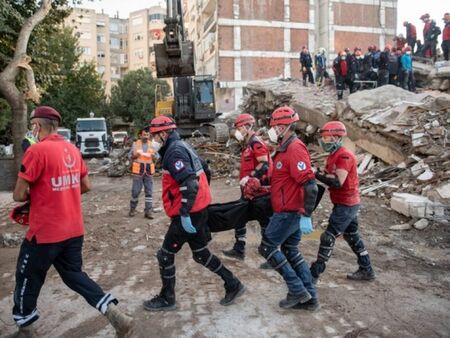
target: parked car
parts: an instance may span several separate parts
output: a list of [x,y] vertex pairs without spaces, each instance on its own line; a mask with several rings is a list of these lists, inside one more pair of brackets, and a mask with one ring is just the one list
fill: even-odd
[[128,138],[128,133],[125,131],[113,131],[112,133],[112,137],[113,145],[115,146],[119,146],[123,145],[126,138]]

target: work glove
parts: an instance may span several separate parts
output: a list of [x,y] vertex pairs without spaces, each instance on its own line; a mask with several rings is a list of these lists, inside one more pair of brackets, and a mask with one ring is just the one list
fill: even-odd
[[248,176],[246,176],[242,178],[239,183],[241,187],[242,186],[245,186],[247,183],[250,177]]
[[192,223],[190,216],[180,216],[181,220],[181,223],[183,228],[187,233],[194,234],[197,232],[195,228]]
[[313,228],[311,220],[311,217],[306,217],[308,216],[301,215],[300,221],[299,223],[302,234],[308,234],[313,232]]

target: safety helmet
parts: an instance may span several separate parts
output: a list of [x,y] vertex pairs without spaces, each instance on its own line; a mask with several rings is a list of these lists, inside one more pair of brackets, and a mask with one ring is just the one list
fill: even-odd
[[322,137],[323,136],[335,136],[342,137],[347,135],[345,134],[347,134],[345,125],[342,122],[338,121],[332,121],[325,123],[325,125],[319,131]]
[[245,113],[241,114],[236,118],[234,125],[237,128],[246,125],[250,124],[254,124],[256,122],[255,118],[252,115]]
[[176,129],[176,125],[174,120],[171,118],[167,116],[158,116],[151,120],[150,127],[150,133],[157,133],[161,131],[171,130],[172,129]]
[[272,127],[278,125],[289,125],[299,120],[299,116],[298,115],[293,108],[292,108],[288,106],[284,106],[276,109],[274,111],[271,116],[270,126]]
[[425,14],[424,14],[419,18],[422,20],[429,19],[430,17],[431,16],[427,13]]
[[25,203],[16,207],[11,211],[9,216],[11,220],[15,222],[24,226],[28,226],[29,224],[29,217],[30,203],[29,201]]

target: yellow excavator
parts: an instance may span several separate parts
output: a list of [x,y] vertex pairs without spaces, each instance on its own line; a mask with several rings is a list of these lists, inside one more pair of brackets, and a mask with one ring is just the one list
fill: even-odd
[[214,88],[214,81],[211,75],[195,76],[194,55],[193,41],[185,40],[185,34],[181,0],[167,0],[167,15],[164,28],[165,36],[162,44],[154,44],[157,78],[173,77],[173,97],[164,99],[161,93],[161,87],[156,87],[155,100],[155,116],[162,115],[171,115],[175,120],[181,136],[188,137],[197,130],[201,133],[209,135],[212,141],[227,142],[229,135],[229,128],[225,123],[217,122],[216,118],[221,114],[216,112]]

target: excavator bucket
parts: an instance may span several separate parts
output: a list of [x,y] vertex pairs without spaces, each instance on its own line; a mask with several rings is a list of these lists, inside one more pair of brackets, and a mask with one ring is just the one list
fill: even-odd
[[195,76],[194,57],[194,49],[192,41],[182,41],[181,44],[181,53],[178,53],[178,55],[169,55],[166,48],[165,44],[154,44],[155,53],[157,76],[159,78],[191,76]]

